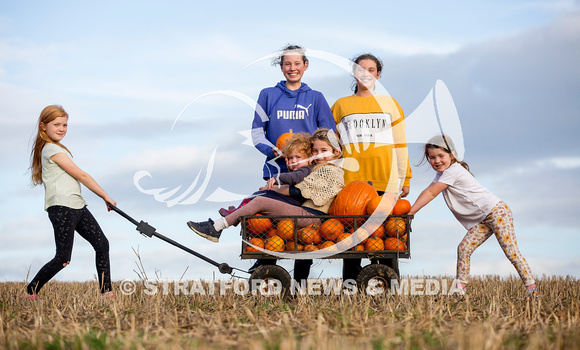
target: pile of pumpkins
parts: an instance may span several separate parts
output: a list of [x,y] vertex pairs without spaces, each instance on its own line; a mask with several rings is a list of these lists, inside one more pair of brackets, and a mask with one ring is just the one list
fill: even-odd
[[[257,217],[248,219],[246,225],[249,241],[253,245],[262,249],[279,252],[286,251],[314,251],[324,249],[337,249],[335,244],[344,240],[348,243],[357,236],[363,238],[369,236],[350,250],[360,251],[406,250],[407,234],[405,218],[390,215],[405,215],[410,211],[411,205],[407,200],[399,199],[393,206],[394,197],[391,193],[384,195],[389,197],[379,196],[377,192],[369,183],[362,181],[354,181],[345,186],[338,194],[329,210],[329,216],[350,216],[352,217],[326,219],[321,225],[313,224],[297,230],[298,241],[295,241],[295,219],[291,218],[274,219]],[[361,227],[367,219],[363,218],[356,218],[358,230],[354,231],[354,216],[371,214],[379,214],[376,225],[371,225],[377,229],[370,235]],[[260,251],[250,245],[246,245],[246,252]],[[385,215],[389,217],[384,221]]]

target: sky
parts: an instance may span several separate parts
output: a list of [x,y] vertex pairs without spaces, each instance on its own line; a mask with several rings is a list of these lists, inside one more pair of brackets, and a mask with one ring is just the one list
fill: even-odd
[[[278,2],[100,1],[0,2],[0,141],[2,146],[0,180],[0,281],[28,281],[54,254],[54,236],[44,206],[44,189],[30,186],[29,157],[38,116],[45,105],[61,104],[70,115],[68,133],[63,142],[72,152],[77,165],[92,175],[126,213],[153,226],[161,233],[213,259],[244,270],[254,261],[240,259],[241,241],[238,228],[227,228],[218,245],[200,238],[188,229],[185,222],[217,217],[217,209],[238,203],[236,196],[250,194],[263,184],[261,174],[264,158],[246,139],[259,91],[284,79],[279,69],[266,58],[290,43],[305,46],[311,62],[302,80],[324,94],[330,106],[339,98],[352,94],[350,71],[327,57],[347,59],[368,51],[382,58],[385,67],[379,83],[403,106],[412,136],[431,122],[429,114],[412,113],[425,101],[430,106],[430,92],[440,80],[448,89],[460,119],[466,161],[479,181],[512,207],[519,247],[536,276],[580,276],[580,224],[576,219],[580,205],[580,150],[577,133],[580,129],[580,7],[578,1],[446,1],[438,2],[407,1],[394,4],[383,1],[360,3],[342,1],[289,4]],[[84,187],[83,196],[109,239],[113,280],[148,278],[167,279],[226,279],[216,268],[160,240],[141,236],[132,224],[115,213],[106,211],[103,201]],[[400,260],[402,276],[454,276],[457,247],[465,232],[439,197],[416,214],[411,237],[411,259]],[[493,237],[472,255],[471,275],[517,275]],[[60,281],[95,280],[94,253],[88,242],[76,236],[72,262],[55,277]],[[411,136],[408,144],[413,173],[409,198],[412,203],[433,178],[433,169],[420,164],[422,143]],[[310,277],[340,277],[340,260],[316,260]],[[151,193],[176,189],[174,196],[163,200]],[[280,263],[291,271],[289,260]]]

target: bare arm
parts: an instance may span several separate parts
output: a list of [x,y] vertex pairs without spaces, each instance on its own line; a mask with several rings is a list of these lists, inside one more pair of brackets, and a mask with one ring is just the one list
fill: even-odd
[[273,188],[273,187],[276,183],[276,180],[273,176],[272,178],[270,178],[265,186],[258,188],[261,190],[269,190]]
[[116,206],[116,202],[111,198],[109,196],[98,184],[90,175],[82,170],[64,153],[58,153],[49,158],[56,163],[64,170],[80,182],[90,190],[97,195],[102,198],[105,202]]
[[426,205],[444,190],[448,187],[448,185],[440,182],[432,183],[424,190],[423,190],[411,208],[409,215],[415,215],[420,209]]
[[290,186],[288,185],[278,185],[280,186],[275,186],[270,189],[271,190],[287,196],[291,195],[290,194],[289,190]]

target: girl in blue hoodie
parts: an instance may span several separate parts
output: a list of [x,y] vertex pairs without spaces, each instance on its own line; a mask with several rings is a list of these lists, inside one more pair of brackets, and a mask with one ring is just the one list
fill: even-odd
[[279,65],[286,80],[280,81],[276,86],[263,89],[259,95],[255,114],[252,126],[252,136],[255,147],[266,156],[263,172],[263,176],[266,180],[288,170],[280,150],[276,149],[275,145],[278,138],[283,134],[292,131],[293,133],[304,132],[311,134],[320,128],[327,128],[336,132],[336,124],[329,106],[322,93],[311,89],[308,85],[302,82],[302,77],[308,66],[309,61],[304,54],[305,50],[301,47],[296,45],[288,45],[272,64]]

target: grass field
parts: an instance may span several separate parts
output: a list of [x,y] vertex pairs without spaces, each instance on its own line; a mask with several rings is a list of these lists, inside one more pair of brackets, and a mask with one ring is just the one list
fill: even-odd
[[301,296],[285,301],[275,298],[237,294],[229,290],[226,294],[175,293],[173,287],[153,293],[142,282],[137,282],[135,293],[127,295],[120,292],[120,282],[115,283],[116,300],[100,301],[96,282],[51,282],[44,287],[37,302],[20,298],[26,284],[17,282],[0,283],[0,348],[13,349],[106,349],[171,349],[178,348],[201,349],[386,349],[394,348],[407,349],[580,349],[580,282],[573,277],[545,277],[537,280],[540,299],[527,299],[521,280],[514,278],[503,279],[495,276],[474,277],[465,298],[443,295],[388,295],[384,296],[348,295],[331,295]]

